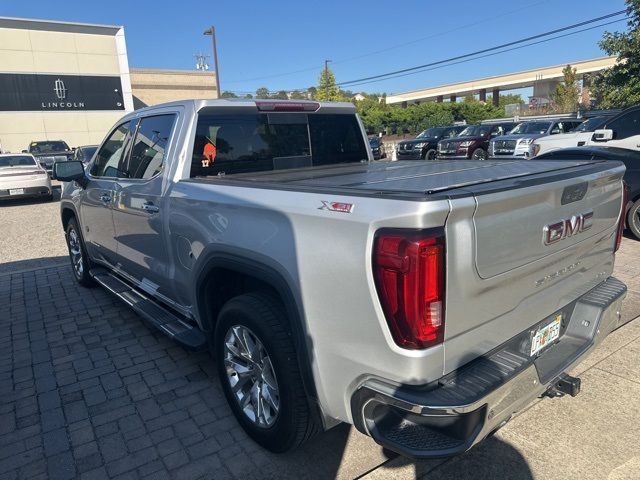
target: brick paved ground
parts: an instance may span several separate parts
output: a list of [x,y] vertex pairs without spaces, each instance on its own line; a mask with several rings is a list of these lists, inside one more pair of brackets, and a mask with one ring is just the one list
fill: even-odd
[[[257,447],[240,429],[225,402],[209,354],[188,352],[147,326],[139,317],[100,288],[88,290],[75,285],[67,261],[54,247],[48,257],[45,249],[34,249],[31,259],[23,245],[20,256],[0,263],[0,479],[125,478],[353,478],[367,473],[373,478],[475,478],[485,464],[494,466],[494,477],[511,478],[553,477],[549,459],[553,452],[569,450],[573,472],[591,472],[598,479],[601,471],[589,464],[591,452],[572,435],[556,446],[539,431],[544,419],[557,413],[555,429],[561,433],[588,422],[580,414],[588,405],[612,409],[607,434],[614,439],[640,430],[640,420],[628,411],[637,404],[633,380],[637,367],[621,363],[640,356],[640,326],[637,321],[618,331],[585,362],[585,393],[575,399],[548,400],[535,404],[494,439],[466,455],[448,462],[410,462],[390,455],[366,437],[344,424],[326,433],[295,453],[275,456]],[[640,242],[625,238],[615,273],[631,287],[624,314],[628,319],[640,314]],[[633,457],[633,442],[602,449],[612,465],[625,464],[628,472],[640,456]],[[27,225],[29,216],[56,215],[57,204],[48,204],[36,209],[33,205],[18,205],[18,214]],[[546,451],[533,444],[536,437],[545,438]],[[625,432],[616,432],[616,425],[624,425]],[[30,236],[43,236],[42,230]]]

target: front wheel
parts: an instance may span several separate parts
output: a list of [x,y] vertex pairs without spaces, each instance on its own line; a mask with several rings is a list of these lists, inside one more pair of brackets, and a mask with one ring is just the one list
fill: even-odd
[[472,159],[475,160],[486,160],[488,156],[486,151],[482,148],[477,148],[472,154]]
[[221,382],[227,400],[236,418],[247,434],[261,446],[273,452],[284,452],[298,447],[318,431],[318,422],[306,396],[290,330],[282,304],[270,294],[255,292],[234,297],[224,305],[219,315],[215,330],[214,353]]
[[436,160],[437,154],[437,150],[433,149],[429,149],[426,153],[425,155],[425,159],[428,160]]
[[96,284],[89,273],[90,264],[76,220],[72,218],[68,223],[65,235],[73,271],[74,277],[79,284],[86,287],[91,287]]
[[627,214],[627,225],[633,234],[637,239],[640,239],[640,198],[631,206]]

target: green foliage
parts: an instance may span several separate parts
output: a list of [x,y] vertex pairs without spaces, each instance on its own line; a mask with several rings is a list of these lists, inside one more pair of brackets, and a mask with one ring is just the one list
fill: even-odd
[[640,103],[640,0],[626,0],[628,18],[628,32],[605,32],[602,39],[599,43],[600,48],[610,55],[618,56],[618,63],[613,67],[603,71],[594,78],[592,89],[592,93],[601,108],[624,108]]
[[553,100],[556,112],[561,113],[576,112],[577,107],[579,92],[577,73],[576,69],[571,67],[571,65],[567,65],[563,70],[563,82],[557,85],[556,90],[553,96]]
[[[499,107],[503,108],[507,105],[516,104],[524,104],[525,102],[520,95],[516,94],[499,94]],[[492,103],[492,97],[490,94],[487,98],[487,103]]]
[[307,95],[302,92],[298,91],[293,91],[290,96],[290,99],[299,100],[307,99]]
[[339,101],[343,99],[336,84],[335,76],[330,69],[327,68],[322,70],[319,78],[319,82],[316,93],[315,98],[321,101]]
[[256,94],[255,97],[258,98],[266,99],[270,97],[270,95],[269,90],[265,87],[261,87],[256,90]]
[[223,91],[219,98],[221,98],[225,99],[226,98],[238,98],[238,96],[234,93],[230,91]]
[[[354,102],[368,132],[372,133],[385,132],[389,134],[400,133],[410,133],[414,134],[431,127],[452,125],[456,121],[465,121],[469,124],[476,123],[489,118],[498,118],[504,116],[504,108],[494,107],[490,104],[484,104],[474,99],[470,99],[460,103],[445,103],[427,102],[403,108],[397,105],[388,106],[384,101],[384,94],[373,98],[369,97],[363,100]],[[380,96],[383,101],[378,101]]]
[[272,97],[269,98],[276,99],[287,100],[288,98],[287,92],[283,90],[281,90],[276,93],[270,96]]

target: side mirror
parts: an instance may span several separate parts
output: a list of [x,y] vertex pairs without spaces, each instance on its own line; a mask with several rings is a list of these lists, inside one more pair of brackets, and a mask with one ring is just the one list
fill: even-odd
[[83,188],[86,184],[86,179],[83,162],[79,161],[75,161],[56,162],[53,164],[52,173],[52,179],[59,180],[64,182],[77,181]]
[[597,129],[596,131],[595,129],[593,136],[592,135],[592,140],[598,142],[605,142],[613,139],[614,135],[614,134],[613,130],[609,129]]
[[551,130],[550,134],[552,135],[556,134],[560,134],[560,130],[559,128],[555,128]]

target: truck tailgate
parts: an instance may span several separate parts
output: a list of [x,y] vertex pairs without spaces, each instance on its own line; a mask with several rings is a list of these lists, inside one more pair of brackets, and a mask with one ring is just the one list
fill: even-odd
[[538,182],[525,181],[502,188],[498,185],[481,185],[464,187],[474,198],[452,199],[452,210],[447,222],[447,306],[445,334],[445,374],[527,330],[535,327],[611,275],[613,269],[615,236],[621,205],[623,165],[612,162],[575,169],[573,175],[550,175],[546,180]]

